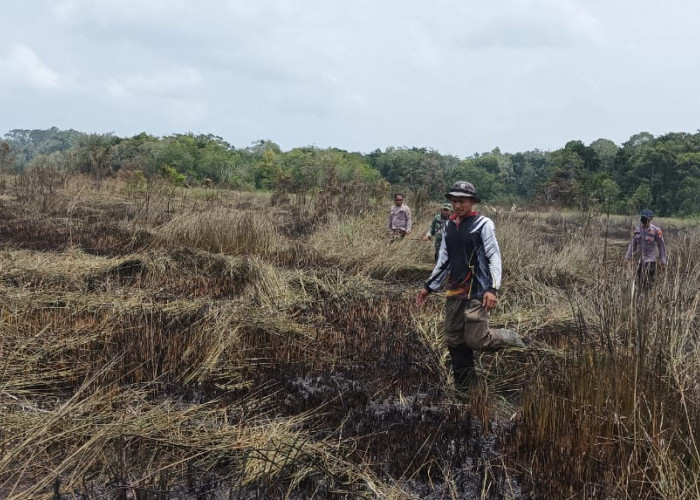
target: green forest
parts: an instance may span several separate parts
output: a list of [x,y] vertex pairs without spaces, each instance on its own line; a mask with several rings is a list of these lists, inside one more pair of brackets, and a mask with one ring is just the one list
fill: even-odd
[[45,130],[10,130],[0,142],[0,172],[19,173],[38,168],[93,175],[97,178],[121,176],[146,185],[163,181],[185,186],[215,185],[239,190],[268,190],[284,193],[304,194],[339,186],[338,194],[358,192],[387,193],[393,189],[406,190],[414,204],[439,198],[445,187],[459,178],[475,183],[485,203],[513,203],[531,206],[550,206],[608,213],[631,213],[648,206],[661,216],[684,216],[700,214],[700,133],[673,132],[656,137],[646,132],[635,134],[620,146],[608,139],[599,139],[589,144],[574,139],[555,151],[536,150],[503,154],[498,148],[461,159],[429,148],[388,147],[367,153],[350,152],[335,148],[301,147],[285,151],[271,140],[260,140],[247,147],[236,148],[217,135],[176,134],[158,137],[143,133],[126,139],[111,134],[90,134],[53,127]]

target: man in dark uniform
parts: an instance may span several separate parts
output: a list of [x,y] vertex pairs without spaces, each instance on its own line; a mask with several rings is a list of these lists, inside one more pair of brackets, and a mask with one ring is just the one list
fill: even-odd
[[637,282],[641,290],[645,291],[650,289],[653,285],[658,264],[664,269],[667,263],[667,255],[662,230],[657,226],[651,223],[653,216],[653,211],[646,209],[641,211],[640,216],[640,224],[635,227],[632,233],[632,237],[625,256],[625,261],[631,263],[635,253],[639,253],[639,258],[637,268]]

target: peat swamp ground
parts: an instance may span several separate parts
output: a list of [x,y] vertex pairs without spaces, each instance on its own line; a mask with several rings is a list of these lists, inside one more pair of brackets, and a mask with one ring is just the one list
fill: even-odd
[[[383,236],[385,207],[371,200],[349,213],[320,196],[300,200],[250,193],[163,187],[147,194],[131,192],[115,181],[95,185],[75,177],[41,204],[17,196],[8,180],[0,197],[0,491],[2,498],[137,498],[684,498],[700,496],[698,436],[700,387],[697,383],[700,282],[700,227],[681,221],[660,219],[670,251],[669,267],[651,293],[639,298],[631,293],[632,271],[621,263],[633,218],[481,207],[494,219],[504,258],[504,291],[491,325],[517,328],[528,341],[528,349],[479,355],[479,384],[466,400],[452,389],[445,351],[440,344],[442,298],[432,298],[422,311],[413,306],[415,293],[432,268],[432,244],[416,240],[390,241]],[[427,226],[432,210],[416,214],[417,235]]]

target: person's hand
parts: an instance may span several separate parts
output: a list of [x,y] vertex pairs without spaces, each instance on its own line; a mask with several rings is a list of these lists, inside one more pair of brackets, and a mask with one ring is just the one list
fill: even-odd
[[425,288],[421,288],[423,289],[420,289],[416,297],[416,304],[420,307],[422,307],[425,303],[429,294],[428,290]]
[[425,235],[422,239],[423,241],[427,241],[431,239],[430,235]]
[[482,305],[488,313],[497,306],[498,302],[498,297],[494,293],[490,292],[485,292],[482,301]]

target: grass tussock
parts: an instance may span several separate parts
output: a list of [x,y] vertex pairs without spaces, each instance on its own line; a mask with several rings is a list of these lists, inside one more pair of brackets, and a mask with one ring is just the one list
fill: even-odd
[[211,252],[239,255],[256,255],[267,256],[274,253],[281,237],[276,231],[272,221],[256,212],[248,211],[234,211],[218,209],[210,212],[198,214],[186,214],[175,218],[160,228],[157,240],[161,246],[168,247],[185,246],[205,250]]
[[380,279],[394,279],[407,282],[425,279],[432,269],[433,249],[432,243],[424,242],[419,239],[424,233],[417,227],[415,232],[403,239],[392,238],[387,233],[385,215],[374,212],[369,214],[350,218],[333,218],[309,238],[309,245],[320,254],[333,259],[337,265],[350,272],[354,272]]

